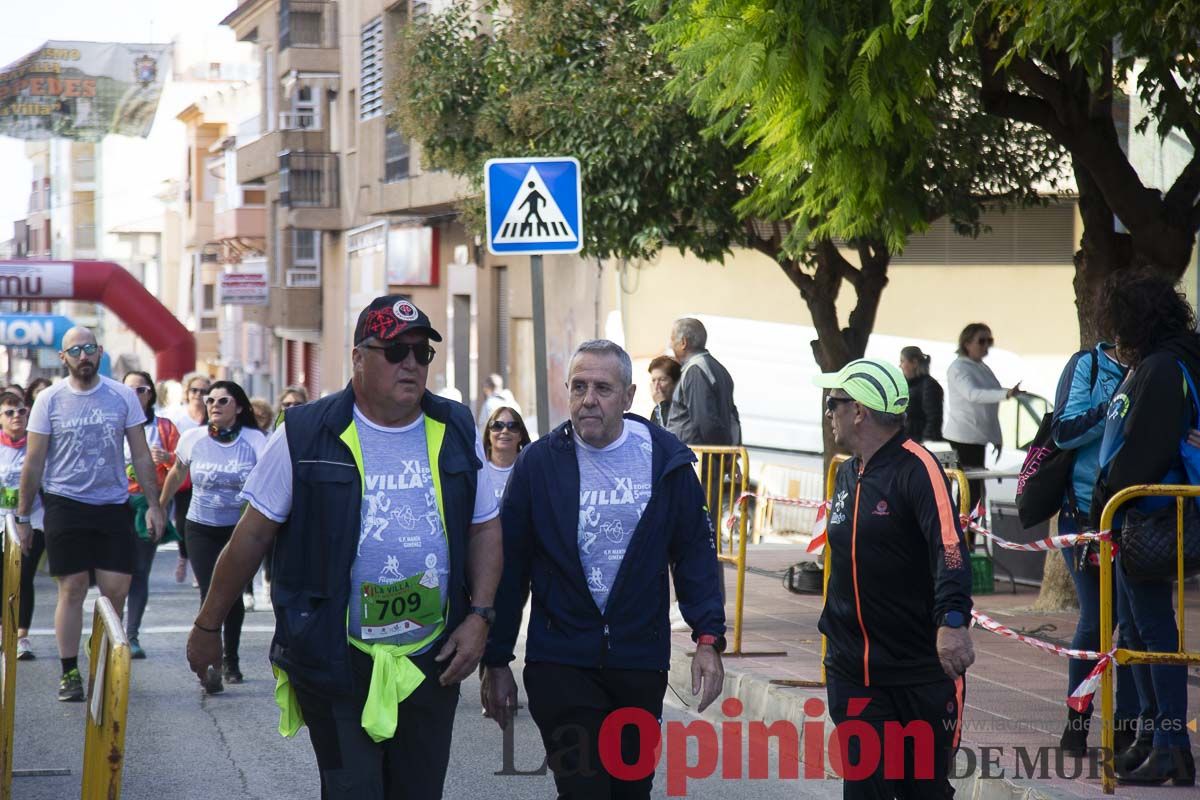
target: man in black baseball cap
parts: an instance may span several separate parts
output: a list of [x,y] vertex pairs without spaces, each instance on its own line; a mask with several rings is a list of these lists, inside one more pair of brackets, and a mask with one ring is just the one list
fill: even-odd
[[331,799],[400,798],[430,800],[441,798],[460,683],[480,661],[494,615],[493,600],[502,569],[502,546],[497,501],[483,470],[483,448],[469,408],[426,391],[428,371],[441,337],[424,313],[407,299],[394,295],[377,298],[360,314],[354,334],[352,384],[338,393],[288,410],[245,484],[243,495],[249,506],[220,560],[188,644],[189,663],[198,674],[220,661],[220,637],[212,634],[269,548],[274,547],[272,597],[277,623],[270,656],[276,674],[281,733],[290,736],[307,724],[321,775],[321,797]]
[[382,343],[391,342],[402,334],[423,331],[429,340],[442,342],[442,337],[432,326],[427,315],[406,298],[400,295],[388,295],[376,298],[360,313],[355,329],[354,342],[355,348],[372,337]]

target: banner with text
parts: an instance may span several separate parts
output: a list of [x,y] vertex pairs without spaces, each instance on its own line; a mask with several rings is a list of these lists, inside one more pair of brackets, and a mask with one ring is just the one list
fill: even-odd
[[97,141],[110,134],[145,137],[149,134],[170,64],[171,45],[49,41],[39,48],[0,71],[0,135],[32,140],[55,137],[83,141]]

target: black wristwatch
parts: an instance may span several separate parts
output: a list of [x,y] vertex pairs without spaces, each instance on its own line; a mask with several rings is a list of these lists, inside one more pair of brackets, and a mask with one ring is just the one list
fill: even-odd
[[488,626],[494,625],[496,614],[493,607],[479,607],[473,606],[469,608],[469,613],[478,615],[484,619]]
[[953,610],[944,613],[941,618],[939,626],[954,628],[963,628],[967,626],[968,622],[968,618],[961,611]]

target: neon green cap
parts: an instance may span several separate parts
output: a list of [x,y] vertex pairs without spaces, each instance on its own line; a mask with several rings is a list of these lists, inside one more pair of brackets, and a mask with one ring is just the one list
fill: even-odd
[[890,363],[869,359],[859,359],[849,363],[836,373],[823,373],[813,378],[815,386],[827,389],[842,389],[856,401],[873,410],[891,414],[902,414],[907,410],[909,399],[907,380],[898,367]]

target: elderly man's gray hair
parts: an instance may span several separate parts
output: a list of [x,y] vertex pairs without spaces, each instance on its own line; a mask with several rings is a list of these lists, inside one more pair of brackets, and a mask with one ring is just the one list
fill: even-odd
[[621,379],[624,386],[633,385],[633,371],[631,357],[622,347],[607,339],[595,339],[586,341],[579,345],[572,357],[572,361],[581,354],[585,353],[615,356],[618,360],[620,365]]
[[689,351],[697,351],[706,349],[707,335],[705,327],[697,318],[679,318],[673,323],[671,340],[673,345],[686,337]]

